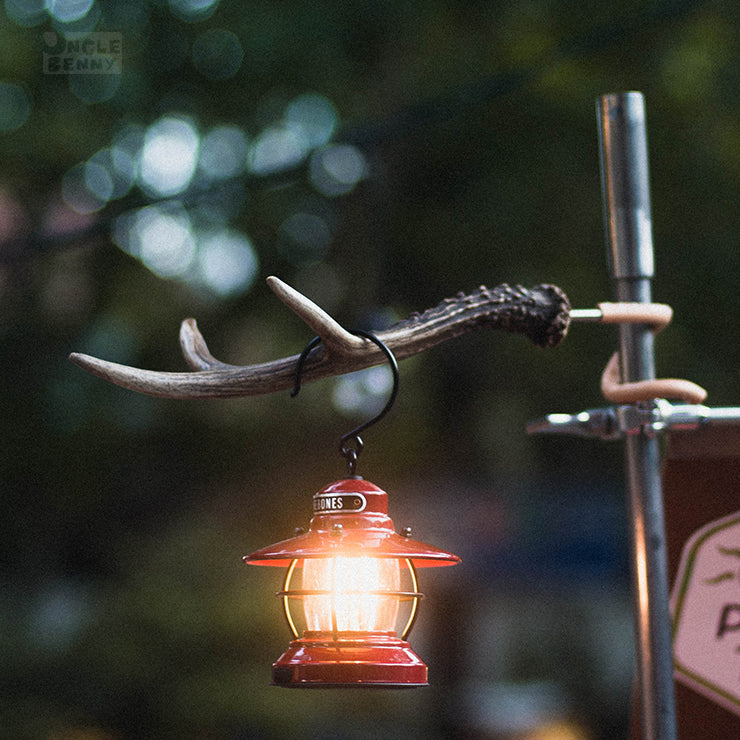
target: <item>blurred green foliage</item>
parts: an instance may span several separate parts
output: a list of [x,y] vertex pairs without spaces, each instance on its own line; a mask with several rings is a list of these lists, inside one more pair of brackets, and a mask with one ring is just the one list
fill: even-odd
[[[269,665],[288,642],[273,593],[280,577],[241,566],[240,556],[307,523],[309,494],[343,472],[335,441],[354,422],[332,405],[332,381],[305,388],[301,395],[221,401],[171,401],[134,395],[87,376],[65,360],[71,350],[153,369],[184,370],[176,342],[179,320],[194,315],[216,356],[230,363],[259,362],[299,352],[311,335],[264,287],[263,277],[275,273],[322,305],[347,327],[378,328],[478,284],[555,282],[581,308],[612,297],[605,267],[594,101],[603,93],[640,89],[647,100],[657,272],[653,295],[675,307],[675,324],[657,340],[658,372],[692,379],[708,388],[712,405],[736,405],[740,355],[731,330],[738,315],[738,180],[740,176],[740,12],[732,0],[636,0],[620,4],[558,0],[346,2],[62,1],[5,0],[0,23],[0,386],[2,516],[0,520],[0,734],[7,738],[71,739],[306,737],[338,738],[475,736],[456,697],[476,681],[537,679],[565,687],[572,713],[594,738],[624,736],[628,695],[599,693],[586,638],[555,619],[557,644],[527,646],[511,676],[489,666],[465,675],[469,615],[512,590],[484,557],[513,553],[509,537],[546,542],[563,499],[582,512],[602,503],[613,519],[596,510],[588,544],[614,543],[610,569],[594,589],[624,598],[621,452],[618,445],[525,437],[524,423],[552,411],[575,411],[599,405],[598,377],[613,348],[614,335],[598,327],[576,326],[560,349],[545,352],[509,335],[470,335],[402,364],[400,398],[391,416],[368,434],[360,472],[391,491],[391,510],[424,525],[419,537],[470,556],[471,566],[429,581],[418,636],[435,688],[405,693],[284,692],[268,687]],[[120,75],[47,74],[43,57],[60,40],[104,32],[119,34],[123,47]],[[250,259],[253,272],[226,286],[146,258],[150,225],[165,229],[162,250],[179,234],[192,265],[215,243],[232,245],[214,268],[233,276]],[[142,147],[162,120],[198,143],[184,186],[167,194],[179,156],[164,157],[164,186],[146,180]],[[99,163],[135,139],[128,185]],[[533,566],[520,590],[550,605]],[[209,169],[202,163],[208,134],[227,147]],[[577,593],[586,577],[579,569],[560,585],[563,594]]]

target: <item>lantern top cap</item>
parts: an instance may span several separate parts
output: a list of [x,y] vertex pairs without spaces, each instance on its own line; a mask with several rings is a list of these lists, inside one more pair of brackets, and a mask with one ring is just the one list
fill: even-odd
[[245,556],[244,561],[249,564],[287,567],[294,560],[337,556],[398,558],[411,560],[416,567],[450,566],[460,562],[460,558],[454,554],[398,534],[394,530],[393,522],[387,514],[387,493],[376,485],[359,477],[352,477],[336,481],[324,487],[313,496],[313,515],[308,531]]

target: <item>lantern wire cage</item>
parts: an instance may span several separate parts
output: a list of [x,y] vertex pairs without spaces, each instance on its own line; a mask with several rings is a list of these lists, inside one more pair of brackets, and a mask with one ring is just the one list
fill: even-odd
[[[388,590],[384,589],[364,590],[358,589],[341,591],[341,597],[378,598],[392,598],[402,602],[409,602],[411,607],[403,628],[398,631],[401,640],[406,640],[414,625],[418,614],[418,603],[424,596],[418,589],[418,580],[416,568],[410,558],[402,558],[411,584],[411,590]],[[297,629],[296,622],[290,607],[290,599],[304,599],[308,597],[321,597],[328,600],[331,605],[331,617],[332,631],[335,641],[339,636],[339,619],[337,615],[336,589],[290,589],[290,584],[300,560],[296,559],[291,562],[286,573],[283,589],[275,594],[282,599],[285,617],[290,630],[295,638],[299,638],[302,632]]]

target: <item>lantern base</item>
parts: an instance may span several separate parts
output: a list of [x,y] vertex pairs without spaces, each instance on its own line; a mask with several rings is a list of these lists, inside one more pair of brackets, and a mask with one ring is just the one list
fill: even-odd
[[427,676],[427,667],[413,651],[408,642],[397,637],[395,632],[355,632],[334,634],[330,632],[305,631],[301,638],[293,640],[286,651],[273,665],[272,678],[273,685],[292,688],[411,688],[428,685]]

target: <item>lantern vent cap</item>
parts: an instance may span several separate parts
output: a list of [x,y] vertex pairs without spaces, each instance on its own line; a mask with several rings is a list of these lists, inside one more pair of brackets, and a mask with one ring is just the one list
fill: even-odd
[[387,514],[387,493],[376,485],[359,477],[352,477],[333,482],[316,493],[313,498],[314,515],[306,532],[258,550],[243,558],[247,564],[287,567],[293,560],[337,556],[376,557],[410,559],[416,567],[430,567],[452,565],[460,562],[460,558],[449,552],[396,533],[392,521]]

